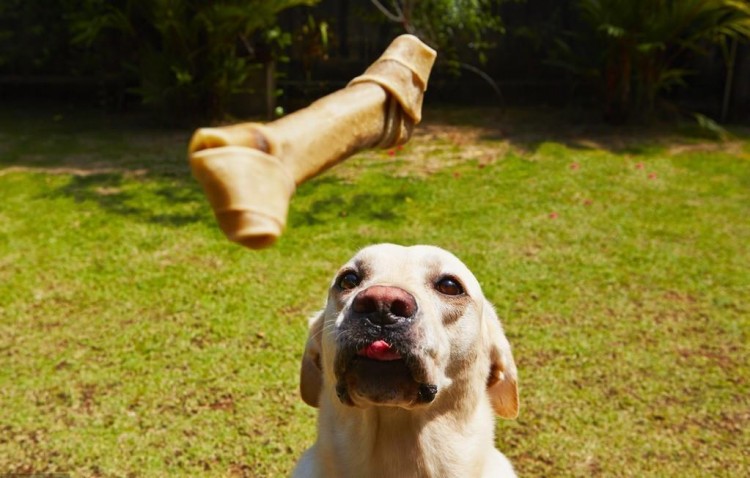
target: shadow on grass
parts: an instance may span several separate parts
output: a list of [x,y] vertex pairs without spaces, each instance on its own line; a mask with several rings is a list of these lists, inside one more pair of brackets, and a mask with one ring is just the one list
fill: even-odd
[[[168,181],[140,181],[134,185],[128,174],[118,173],[108,173],[83,176],[72,176],[68,183],[45,194],[46,198],[69,197],[78,202],[94,203],[101,209],[106,212],[150,223],[176,227],[202,222],[212,223],[214,220],[201,188],[188,177],[177,180],[173,178]],[[156,179],[146,175],[144,179]]]
[[290,218],[290,224],[295,227],[325,224],[334,218],[349,217],[366,221],[385,221],[394,224],[402,221],[403,217],[397,211],[398,206],[405,201],[406,195],[402,193],[388,194],[374,194],[366,193],[344,198],[331,196],[314,201],[307,209],[293,214]]
[[[178,227],[200,222],[214,223],[210,208],[200,187],[190,174],[186,152],[187,143],[192,130],[158,128],[136,115],[113,116],[94,110],[61,110],[49,108],[15,110],[7,107],[0,111],[0,172],[17,170],[69,175],[70,180],[48,193],[51,197],[69,197],[80,202],[91,202],[108,212],[148,222]],[[471,148],[471,141],[507,141],[513,148],[532,153],[548,143],[558,143],[572,149],[610,151],[617,154],[654,154],[671,146],[676,138],[681,142],[706,141],[704,134],[689,126],[613,126],[602,123],[593,112],[538,109],[504,110],[485,108],[434,108],[427,105],[425,115],[427,122],[418,128],[417,134],[439,139],[447,135],[458,148]],[[391,186],[382,189],[382,183],[351,185],[332,175],[326,175],[297,190],[289,221],[296,227],[321,225],[333,219],[347,217],[364,221],[403,221],[400,206],[409,198],[401,191]],[[737,129],[739,137],[750,138],[750,129]],[[449,136],[459,129],[454,142]],[[459,137],[465,130],[472,130],[463,138]]]
[[[438,108],[426,114],[426,128],[445,126],[467,126],[477,128],[480,132],[477,139],[491,141],[506,141],[513,147],[525,152],[533,152],[546,143],[558,143],[570,149],[587,150],[603,150],[617,154],[644,155],[658,153],[677,143],[709,142],[718,140],[715,134],[699,127],[694,121],[679,120],[641,124],[612,125],[604,122],[596,110],[532,108],[506,110],[485,108],[457,109]],[[750,128],[744,124],[728,128],[734,138],[746,141],[750,138]]]
[[[339,218],[349,218],[365,222],[384,221],[393,224],[401,222],[404,216],[398,211],[407,199],[407,194],[402,190],[383,189],[373,185],[367,192],[355,191],[345,191],[353,187],[340,178],[329,175],[317,178],[301,187],[293,199],[295,205],[290,213],[289,224],[294,227],[314,226],[324,224]],[[316,199],[310,200],[314,192]]]
[[96,109],[73,109],[64,105],[41,104],[25,108],[20,105],[13,105],[0,111],[0,174],[16,171],[67,175],[70,179],[60,186],[51,186],[43,195],[52,198],[71,198],[77,202],[90,202],[107,212],[146,222],[176,227],[202,222],[214,222],[210,208],[200,187],[190,173],[186,151],[192,129],[170,129],[156,126],[141,113],[116,116],[106,114]]
[[[161,175],[147,172],[138,174],[114,172],[83,175],[72,175],[65,184],[44,193],[47,198],[71,198],[78,203],[94,203],[105,212],[145,222],[172,227],[178,227],[198,223],[214,225],[215,221],[211,209],[199,184],[189,175]],[[408,199],[407,193],[401,188],[394,188],[392,183],[369,182],[364,185],[353,185],[335,176],[323,176],[303,185],[292,199],[293,203],[288,220],[290,225],[296,228],[322,225],[343,218],[365,223],[379,221],[394,224],[402,222],[404,217],[399,211]]]
[[113,116],[92,108],[68,110],[64,106],[57,108],[53,105],[42,104],[23,108],[17,104],[0,110],[0,167],[33,170],[44,172],[70,174],[82,176],[116,172],[131,173],[138,171],[156,175],[174,176],[189,175],[186,154],[187,145],[192,129],[177,129],[154,126],[142,113]]

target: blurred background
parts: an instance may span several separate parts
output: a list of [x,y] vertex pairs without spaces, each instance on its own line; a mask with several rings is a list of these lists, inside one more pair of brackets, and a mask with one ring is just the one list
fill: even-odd
[[709,122],[747,122],[750,118],[750,5],[747,0],[381,0],[351,2],[345,0],[4,0],[0,5],[0,100],[60,100],[96,106],[110,112],[141,110],[164,122],[222,121],[233,117],[264,116],[271,118],[296,109],[342,86],[368,66],[397,34],[408,32],[419,36],[441,53],[428,90],[428,101],[446,104],[495,106],[499,108],[534,106],[583,109],[613,124],[663,120],[695,116]]

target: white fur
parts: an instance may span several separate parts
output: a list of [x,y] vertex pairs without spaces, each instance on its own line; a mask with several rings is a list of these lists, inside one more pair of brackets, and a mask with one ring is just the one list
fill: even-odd
[[[389,243],[364,248],[345,267],[365,264],[369,273],[360,286],[385,285],[406,289],[418,302],[420,315],[416,324],[423,329],[423,343],[419,344],[429,365],[428,374],[439,387],[439,392],[432,403],[417,405],[409,404],[381,405],[362,402],[356,406],[344,405],[336,395],[333,359],[336,352],[336,331],[343,321],[354,294],[346,296],[332,283],[325,310],[312,319],[301,372],[301,393],[306,402],[319,408],[317,441],[301,458],[293,474],[294,478],[365,478],[468,477],[503,478],[516,476],[510,463],[494,446],[495,412],[506,418],[514,418],[518,411],[517,372],[509,344],[492,307],[484,297],[478,282],[464,264],[448,252],[432,246],[401,247]],[[450,274],[460,279],[467,297],[458,302],[448,300],[434,289],[434,282],[441,274]]]

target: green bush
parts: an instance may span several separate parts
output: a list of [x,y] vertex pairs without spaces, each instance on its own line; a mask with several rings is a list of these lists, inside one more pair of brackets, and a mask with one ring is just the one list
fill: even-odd
[[66,72],[70,66],[68,62],[68,33],[65,23],[59,20],[65,14],[68,1],[51,2],[43,0],[3,0],[0,4],[0,72],[16,76],[29,76],[41,73],[52,74],[60,74]]
[[750,4],[745,0],[578,0],[578,5],[585,28],[558,42],[558,49],[555,62],[580,76],[593,81],[602,94],[605,118],[616,123],[636,116],[651,115],[661,94],[673,87],[683,85],[690,72],[682,67],[687,54],[705,54],[713,43],[725,47],[728,39],[739,38],[750,38]]
[[486,73],[472,64],[486,65],[487,61],[487,53],[497,47],[495,40],[506,31],[500,15],[500,6],[505,3],[515,2],[520,3],[526,0],[396,0],[387,4],[378,0],[370,1],[382,14],[377,21],[387,20],[400,26],[404,31],[414,34],[438,51],[438,67],[444,66],[454,74],[458,74],[460,69],[467,70],[487,80],[499,95],[499,88],[493,79]]
[[283,10],[298,5],[312,5],[319,0],[229,0],[219,1],[197,0],[82,0],[78,9],[68,16],[75,44],[85,45],[104,63],[114,56],[118,67],[136,77],[138,85],[134,90],[144,102],[172,115],[196,114],[209,119],[220,118],[226,114],[229,97],[240,90],[253,70],[253,63],[270,59],[289,42],[289,36],[282,34],[276,25],[276,15]]

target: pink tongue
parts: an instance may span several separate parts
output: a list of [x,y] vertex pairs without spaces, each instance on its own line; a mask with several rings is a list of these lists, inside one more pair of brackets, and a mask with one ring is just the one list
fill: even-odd
[[398,352],[392,349],[388,343],[382,340],[377,340],[366,347],[360,350],[358,354],[362,355],[374,360],[389,361],[398,360],[402,358]]

